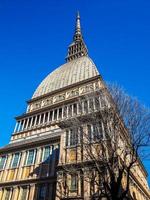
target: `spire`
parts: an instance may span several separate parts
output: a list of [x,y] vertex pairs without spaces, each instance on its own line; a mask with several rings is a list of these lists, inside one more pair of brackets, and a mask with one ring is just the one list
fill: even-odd
[[71,45],[68,48],[68,54],[66,58],[67,63],[68,62],[76,59],[83,56],[87,56],[88,55],[88,51],[86,46],[83,40],[82,34],[81,31],[80,17],[79,12],[77,12],[76,23],[75,28],[75,32],[73,37],[73,41]]
[[74,37],[75,42],[77,40],[79,40],[77,39],[82,37],[81,30],[80,19],[80,15],[78,11],[77,13],[76,21],[76,25],[75,29],[76,27]]

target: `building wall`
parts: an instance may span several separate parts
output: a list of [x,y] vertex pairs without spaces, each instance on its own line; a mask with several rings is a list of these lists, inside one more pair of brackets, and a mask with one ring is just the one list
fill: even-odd
[[[106,106],[109,107],[110,105],[109,99],[101,92],[105,89],[103,83],[100,77],[99,77],[86,83],[82,83],[59,92],[55,94],[51,95],[29,102],[27,113],[25,115],[17,117],[17,124],[11,138],[10,144],[13,148],[6,147],[0,151],[0,157],[5,156],[7,157],[4,167],[0,171],[0,200],[14,200],[18,199],[21,200],[25,199],[27,200],[48,199],[52,200],[67,197],[82,199],[89,199],[92,194],[96,191],[96,186],[91,185],[87,178],[91,172],[87,169],[83,171],[77,169],[78,163],[87,161],[86,150],[82,145],[82,140],[86,141],[86,136],[80,137],[82,131],[88,134],[89,125],[94,129],[94,124],[93,120],[95,115],[91,121],[93,113],[97,113]],[[135,178],[131,188],[131,194],[136,195],[137,200],[148,200],[145,193],[139,186]],[[134,175],[144,187],[145,191],[149,192],[145,174],[143,171],[142,167],[140,167],[134,171]],[[50,159],[47,163],[43,161],[43,151],[48,145],[50,148],[49,155]],[[34,149],[35,154],[32,165],[27,163],[29,151]],[[74,173],[64,173],[67,165],[72,165],[76,172],[76,177],[73,177]],[[12,163],[14,158],[15,153],[19,153],[19,160],[17,166],[12,167]],[[104,126],[99,119],[96,121],[101,122],[100,137],[105,137],[104,132]],[[71,131],[75,130],[76,136],[71,136]],[[54,138],[59,135],[60,139],[54,142]],[[39,138],[40,144],[36,143],[35,138]],[[39,198],[40,192],[45,196]],[[20,143],[20,147],[14,145]],[[93,170],[92,173],[96,173]]]
[[[17,166],[13,167],[14,156],[18,151],[12,151],[8,153],[3,152],[3,156],[6,156],[6,160],[4,168],[0,170],[0,200],[4,200],[10,197],[11,200],[15,200],[20,199],[20,200],[27,199],[31,200],[34,199],[40,199],[39,195],[40,195],[40,191],[41,187],[43,190],[41,193],[45,194],[45,197],[42,199],[48,199],[55,196],[56,168],[58,162],[59,152],[59,142],[55,143],[49,143],[38,146],[36,145],[31,148],[28,147],[19,151],[19,157],[17,164]],[[34,153],[33,160],[32,162],[32,157],[29,158],[29,154],[33,149]],[[46,150],[47,148],[47,152],[45,152]]]

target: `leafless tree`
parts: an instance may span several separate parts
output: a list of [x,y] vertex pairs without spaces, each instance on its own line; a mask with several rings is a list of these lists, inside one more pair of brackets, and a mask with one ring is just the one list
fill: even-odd
[[[77,127],[82,127],[82,132],[80,129],[80,141],[76,141],[76,151],[80,154],[81,160],[76,160],[74,163],[68,164],[62,162],[62,166],[64,174],[71,174],[80,171],[83,176],[79,175],[83,180],[90,184],[90,193],[91,199],[101,200],[99,199],[116,200],[132,199],[132,195],[130,193],[130,187],[135,171],[142,170],[145,172],[141,160],[146,158],[148,155],[147,149],[150,145],[150,110],[141,104],[137,99],[130,96],[120,87],[116,84],[108,84],[107,88],[92,94],[94,98],[94,105],[99,97],[101,100],[101,105],[97,104],[99,108],[94,108],[93,102],[88,105],[87,113],[80,117],[76,117],[64,123],[64,127],[74,127],[74,130],[77,130]],[[91,94],[89,94],[78,100],[81,105],[83,101],[90,102]],[[64,179],[60,187],[64,187],[66,192],[66,197],[69,193],[69,187]],[[84,128],[83,129],[85,123],[87,128],[89,125],[89,130]],[[77,150],[80,146],[81,151]],[[92,130],[90,126],[92,123]]]

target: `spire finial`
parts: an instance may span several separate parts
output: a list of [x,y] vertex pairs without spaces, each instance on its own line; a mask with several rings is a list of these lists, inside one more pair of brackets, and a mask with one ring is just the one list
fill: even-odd
[[76,21],[76,25],[75,30],[74,39],[75,41],[79,39],[81,39],[82,36],[81,31],[80,17],[79,10],[77,13]]
[[69,46],[68,50],[68,54],[66,58],[66,61],[69,62],[83,56],[87,56],[88,55],[88,51],[86,46],[83,40],[82,34],[81,31],[80,17],[79,10],[77,13],[76,19],[75,34],[74,32],[73,43]]

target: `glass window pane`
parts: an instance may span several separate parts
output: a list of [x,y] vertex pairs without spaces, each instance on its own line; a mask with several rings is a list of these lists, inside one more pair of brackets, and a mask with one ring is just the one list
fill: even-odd
[[28,153],[27,163],[25,164],[30,165],[32,165],[34,161],[34,154],[35,154],[34,150],[30,150]]
[[87,126],[88,132],[88,141],[91,141],[92,137],[91,125],[89,125]]
[[78,142],[77,134],[76,130],[70,129],[70,146],[76,145]]
[[6,156],[2,156],[1,158],[0,156],[0,170],[4,168],[5,160],[6,160]]
[[69,189],[74,190],[78,189],[77,188],[77,176],[75,175],[71,175],[71,188]]
[[26,200],[27,196],[27,188],[25,187],[26,188],[22,188],[21,200]]
[[17,167],[19,162],[19,153],[15,153],[13,157],[12,163],[11,167]]
[[49,162],[50,158],[50,147],[48,146],[44,148],[44,152],[43,159],[44,162]]
[[66,146],[70,145],[69,144],[69,140],[68,142],[69,138],[68,135],[69,137],[69,131],[67,129],[66,134]]
[[6,191],[5,200],[9,200],[10,198],[10,189],[7,189]]
[[46,186],[45,185],[41,185],[40,187],[39,185],[39,189],[38,200],[44,200],[46,197]]

